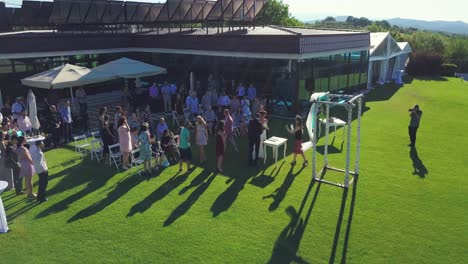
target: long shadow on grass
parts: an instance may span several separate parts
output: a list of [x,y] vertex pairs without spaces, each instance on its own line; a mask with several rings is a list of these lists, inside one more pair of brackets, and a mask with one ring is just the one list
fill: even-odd
[[365,99],[367,102],[384,101],[390,100],[399,90],[402,87],[395,84],[387,84],[379,86],[376,87],[368,93],[366,95]]
[[[212,174],[205,170],[203,173],[197,176],[198,180],[203,179],[203,181],[197,184],[198,187],[194,190],[186,200],[175,209],[173,211],[170,215],[165,221],[163,225],[168,226],[170,225],[179,218],[186,213],[208,188],[213,181],[216,177],[216,174]],[[189,186],[192,186],[193,182],[192,180],[192,184]]]
[[223,212],[228,210],[232,205],[237,198],[239,194],[243,189],[248,180],[254,176],[251,171],[246,171],[237,176],[237,178],[231,179],[227,181],[233,180],[230,186],[222,193],[218,197],[214,202],[210,209],[213,213],[213,217],[216,217]]
[[413,169],[414,167],[413,175],[417,175],[421,178],[425,178],[426,176],[429,172],[428,170],[423,163],[418,154],[416,147],[411,147],[410,153],[410,157],[412,161]]
[[250,182],[248,183],[260,188],[264,188],[273,183],[276,178],[284,165],[287,162],[283,161],[279,167],[275,167],[270,173],[269,175],[265,174],[267,167],[264,168],[262,172],[258,175],[254,176]]
[[273,198],[273,200],[269,207],[270,212],[271,211],[276,210],[284,199],[289,189],[292,185],[297,175],[299,175],[305,168],[305,166],[302,166],[298,172],[294,173],[293,172],[294,166],[291,166],[291,167],[281,186],[278,188],[271,194],[263,197],[263,199]]
[[52,194],[60,193],[66,190],[74,188],[83,184],[87,183],[86,187],[51,206],[37,215],[36,218],[42,218],[54,213],[58,213],[67,209],[69,205],[79,200],[89,194],[103,187],[106,183],[114,174],[109,173],[109,168],[105,168],[101,167],[93,169],[92,173],[83,166],[74,166],[60,172],[60,176],[65,175],[58,184],[49,191],[47,193],[50,198],[49,201],[53,200]]
[[268,263],[309,263],[301,257],[297,255],[298,250],[307,225],[310,219],[314,207],[317,200],[321,185],[321,183],[317,181],[317,186],[311,203],[304,219],[301,217],[309,196],[316,182],[312,179],[302,201],[299,211],[297,211],[293,206],[289,206],[286,210],[286,212],[291,218],[290,222],[282,231],[276,241],[272,253],[272,255]]
[[133,174],[132,176],[118,183],[116,187],[112,191],[107,194],[106,198],[102,199],[103,200],[97,202],[85,209],[79,212],[68,220],[69,223],[81,219],[91,216],[103,210],[110,205],[116,201],[131,190],[131,189],[135,187],[143,181],[141,177],[137,174]]
[[[12,224],[14,223],[13,220],[29,211],[38,205],[40,204],[34,200],[30,200],[27,198],[23,198],[25,199],[22,199],[18,202],[21,202],[24,206],[13,212],[7,214],[7,220]],[[13,208],[10,208],[7,210],[11,210]]]
[[164,183],[157,189],[143,200],[133,206],[130,210],[126,217],[130,217],[138,213],[143,213],[147,210],[156,202],[163,199],[166,196],[172,191],[179,187],[182,183],[186,181],[191,172],[187,172],[182,175],[177,174]]
[[347,224],[344,241],[342,254],[342,258],[341,262],[346,264],[346,259],[347,255],[349,240],[351,232],[351,229],[354,211],[355,204],[359,177],[355,176],[353,184],[353,188],[351,202]]

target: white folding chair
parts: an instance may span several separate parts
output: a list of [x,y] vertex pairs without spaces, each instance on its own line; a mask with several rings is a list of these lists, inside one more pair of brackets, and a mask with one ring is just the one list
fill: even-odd
[[95,157],[99,164],[100,162],[100,161],[103,157],[103,150],[104,150],[102,142],[100,139],[95,139],[91,141],[91,159],[92,161]]
[[90,151],[89,149],[90,145],[87,138],[85,134],[81,135],[73,137],[75,146],[75,151],[79,153],[81,156],[81,158],[84,158]]
[[111,167],[113,163],[115,165],[118,171],[120,170],[119,168],[122,164],[122,157],[121,153],[119,149],[119,143],[111,145],[108,146],[109,150],[109,166]]
[[[133,166],[138,166],[144,163],[144,159],[143,161],[137,154],[139,154],[140,150],[138,147],[137,149],[133,149],[131,152],[131,168],[135,167]],[[141,171],[142,173],[143,169],[142,167],[139,167],[137,171],[140,176],[141,176]]]

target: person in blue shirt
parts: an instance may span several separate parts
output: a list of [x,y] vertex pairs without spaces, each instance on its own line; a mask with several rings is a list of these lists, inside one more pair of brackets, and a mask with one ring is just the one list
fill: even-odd
[[159,140],[160,140],[162,136],[164,131],[167,129],[168,129],[167,123],[166,123],[164,118],[161,117],[157,126],[157,135]]
[[257,96],[257,92],[256,89],[253,85],[252,82],[247,90],[247,97],[251,102],[252,103],[253,99],[254,101]]
[[192,92],[191,95],[188,96],[186,100],[186,105],[189,110],[191,115],[191,119],[193,119],[197,116],[199,115],[199,103],[196,92]]
[[239,98],[240,101],[245,95],[246,93],[246,90],[242,83],[239,83],[239,85],[237,89],[237,95]]
[[62,131],[64,138],[65,143],[68,143],[71,139],[71,125],[73,121],[72,118],[70,106],[70,102],[66,101],[62,106],[60,110],[60,114],[62,121]]
[[167,112],[171,112],[172,98],[172,89],[170,84],[166,81],[161,89],[162,97],[163,95],[164,111]]

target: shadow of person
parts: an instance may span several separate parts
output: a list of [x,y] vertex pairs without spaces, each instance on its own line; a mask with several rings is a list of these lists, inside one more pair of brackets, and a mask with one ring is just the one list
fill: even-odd
[[297,175],[298,175],[303,171],[305,167],[303,165],[302,167],[298,172],[294,173],[293,172],[294,165],[293,167],[292,165],[288,173],[281,186],[274,191],[275,192],[267,196],[263,197],[263,199],[273,198],[273,200],[269,207],[269,211],[273,211],[277,209],[282,201],[283,201],[288,191],[292,185]]
[[299,248],[300,242],[304,233],[306,224],[304,220],[300,216],[296,210],[293,206],[286,207],[286,213],[291,217],[290,223],[283,229],[276,242],[274,247],[272,256],[268,262],[269,264],[278,263],[309,263],[303,259],[299,256],[297,254]]
[[425,178],[428,173],[429,173],[427,169],[420,158],[419,157],[416,147],[411,147],[410,153],[410,157],[412,161],[414,170],[412,174],[414,175],[418,175],[421,178]]

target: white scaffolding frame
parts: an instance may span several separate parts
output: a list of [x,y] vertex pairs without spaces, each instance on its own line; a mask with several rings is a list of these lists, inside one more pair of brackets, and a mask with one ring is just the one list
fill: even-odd
[[[313,146],[312,161],[312,168],[313,180],[333,185],[344,188],[348,188],[352,183],[354,179],[359,173],[360,152],[361,120],[363,93],[355,96],[349,95],[342,95],[330,94],[326,93],[327,99],[344,99],[344,102],[321,101],[318,99],[314,100],[311,109],[313,126],[308,129],[314,129],[312,142]],[[347,136],[345,140],[346,142],[346,162],[345,169],[336,168],[329,165],[328,156],[329,132],[329,126],[328,126],[330,106],[335,106],[344,107],[347,111]],[[321,170],[317,173],[317,135],[316,131],[317,125],[317,114],[321,105],[325,105],[325,119],[326,125],[325,134],[324,157],[324,164]],[[353,108],[357,106],[357,135],[354,171],[350,171],[351,145],[351,126],[353,114]],[[344,183],[337,183],[325,180],[322,176],[325,176],[326,170],[331,170],[344,173]],[[313,95],[312,98],[316,98]]]

